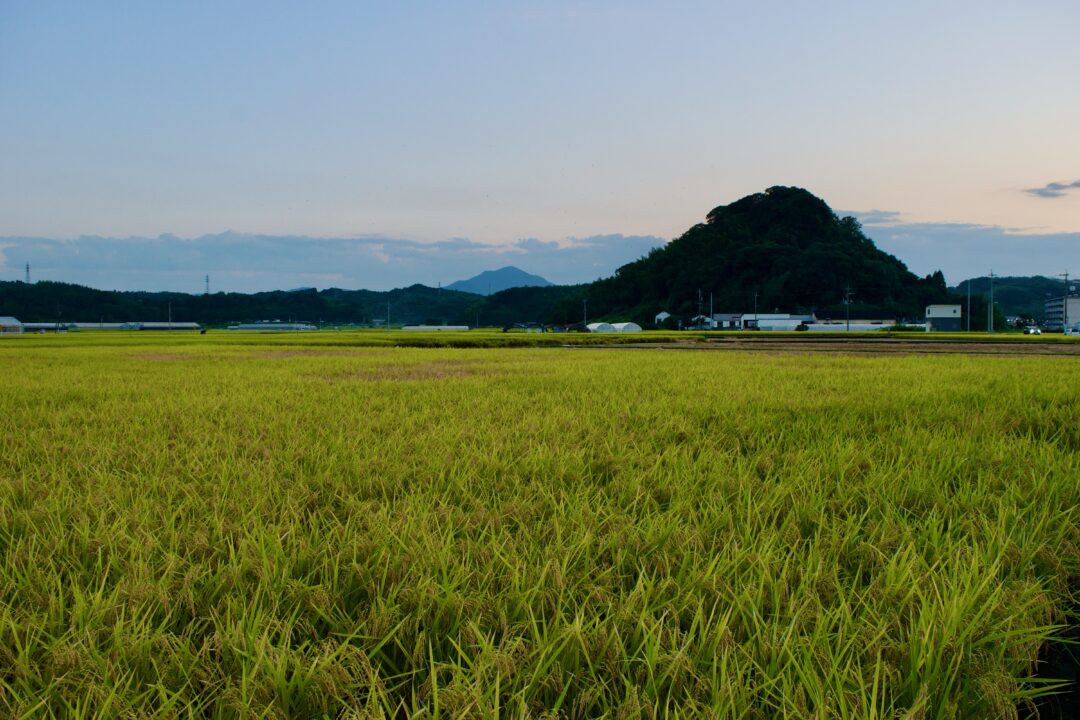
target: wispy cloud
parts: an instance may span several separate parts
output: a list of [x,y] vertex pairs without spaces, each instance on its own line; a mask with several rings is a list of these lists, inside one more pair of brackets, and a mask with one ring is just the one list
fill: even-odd
[[80,283],[104,289],[200,291],[204,275],[211,275],[211,289],[249,292],[303,286],[357,288],[382,290],[419,283],[433,286],[467,278],[482,271],[512,264],[557,283],[579,283],[610,275],[618,267],[665,243],[655,236],[600,235],[582,238],[570,237],[557,242],[526,238],[507,244],[487,244],[459,237],[430,243],[379,236],[344,238],[257,235],[226,232],[186,239],[172,235],[120,238],[88,236],[67,240],[20,237],[0,238],[0,268],[7,268],[1,279],[14,280],[23,263],[30,262],[34,278]]
[[840,216],[854,216],[862,225],[891,225],[900,222],[902,214],[898,211],[872,209],[867,211],[837,211]]
[[1056,198],[1063,197],[1068,191],[1080,189],[1080,179],[1069,183],[1055,182],[1049,183],[1042,187],[1025,189],[1024,192],[1037,197],[1046,198]]

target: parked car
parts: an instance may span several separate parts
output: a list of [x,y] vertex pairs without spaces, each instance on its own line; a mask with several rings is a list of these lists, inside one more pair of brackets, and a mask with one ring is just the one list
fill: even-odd
[[1029,335],[1041,335],[1041,330],[1037,327],[1032,326],[1024,327],[1024,334]]

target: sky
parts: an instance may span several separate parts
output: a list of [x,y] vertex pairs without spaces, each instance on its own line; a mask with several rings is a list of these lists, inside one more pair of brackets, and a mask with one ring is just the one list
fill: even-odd
[[0,279],[19,279],[29,261],[34,279],[65,280],[104,288],[199,291],[208,272],[217,289],[247,291],[299,286],[372,288],[449,282],[510,263],[559,283],[594,279],[683,233],[715,207],[774,185],[804,186],[842,213],[859,216],[869,236],[921,275],[941,268],[951,283],[976,275],[1080,273],[1080,8],[1076,0],[912,0],[900,4],[844,0],[748,2],[345,2],[63,2],[11,0],[0,4]]

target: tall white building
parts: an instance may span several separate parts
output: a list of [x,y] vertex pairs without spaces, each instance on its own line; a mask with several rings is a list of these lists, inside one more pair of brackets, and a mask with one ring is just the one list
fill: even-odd
[[1075,327],[1080,321],[1080,297],[1068,297],[1066,305],[1064,297],[1058,297],[1045,302],[1045,327],[1050,330],[1061,330],[1067,323],[1068,327]]

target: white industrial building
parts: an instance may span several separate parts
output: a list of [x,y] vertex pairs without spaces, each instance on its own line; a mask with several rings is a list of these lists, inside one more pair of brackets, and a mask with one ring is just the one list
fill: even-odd
[[0,316],[0,334],[22,334],[24,331],[24,325],[20,321],[13,317],[9,316]]
[[717,329],[730,330],[794,331],[803,325],[808,331],[829,332],[867,332],[884,330],[896,324],[895,319],[859,318],[848,321],[844,319],[819,320],[812,314],[758,313],[715,313],[711,317],[712,326]]
[[68,324],[68,329],[73,330],[117,330],[124,329],[124,323],[87,322],[74,322]]
[[228,326],[227,330],[254,331],[309,331],[318,329],[316,326],[308,323],[298,322],[261,321],[254,323],[244,323]]
[[29,332],[60,332],[82,330],[123,330],[132,329],[128,323],[82,322],[36,322],[32,323],[24,323],[24,331]]
[[120,329],[127,330],[154,331],[167,331],[196,330],[200,329],[200,324],[193,322],[129,322],[123,324]]
[[737,330],[742,328],[741,321],[742,313],[714,313],[711,319],[713,329],[730,330]]
[[961,305],[932,304],[926,307],[926,332],[958,332],[963,329],[961,325],[962,314]]
[[1044,326],[1049,330],[1059,331],[1066,327],[1073,330],[1080,321],[1080,297],[1058,297],[1045,302],[1044,310],[1045,320]]
[[70,323],[52,322],[28,322],[23,324],[24,332],[33,333],[58,332],[66,332],[69,328]]
[[813,315],[797,315],[782,313],[763,314],[759,313],[748,313],[741,316],[740,322],[743,329],[753,329],[773,331],[790,331],[795,330],[801,325],[813,323],[815,319]]
[[872,321],[862,320],[848,322],[841,320],[833,320],[826,322],[808,323],[807,327],[809,331],[827,332],[870,332],[887,330],[895,325],[895,320]]

